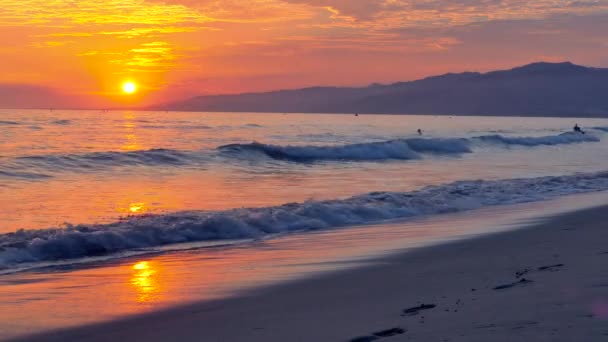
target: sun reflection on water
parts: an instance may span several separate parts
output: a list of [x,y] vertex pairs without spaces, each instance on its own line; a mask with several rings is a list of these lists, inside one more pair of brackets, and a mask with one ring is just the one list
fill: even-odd
[[149,204],[146,202],[132,202],[128,201],[121,201],[116,204],[116,211],[121,214],[125,218],[135,216],[145,215],[149,212],[150,208]]
[[156,301],[160,298],[161,290],[158,278],[158,265],[147,261],[142,261],[132,265],[133,273],[130,279],[130,284],[135,288],[137,295],[135,300],[139,303],[148,303]]
[[135,130],[137,126],[135,122],[136,116],[132,113],[125,113],[124,117],[125,123],[123,127],[125,130],[125,142],[121,148],[124,151],[133,151],[142,149],[138,141],[138,138],[136,134]]
[[130,203],[129,206],[129,212],[133,214],[137,214],[142,213],[147,210],[146,209],[145,203],[141,202],[137,202],[139,203]]

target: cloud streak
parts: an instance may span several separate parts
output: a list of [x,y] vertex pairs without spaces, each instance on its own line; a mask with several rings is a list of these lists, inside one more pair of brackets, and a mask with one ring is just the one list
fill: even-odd
[[168,25],[187,22],[204,22],[208,19],[196,11],[182,5],[153,4],[135,0],[106,0],[102,1],[90,0],[81,0],[77,2],[66,0],[47,1],[43,0],[3,0],[0,15],[0,26],[54,25],[58,27],[71,27],[88,24],[106,25],[111,24],[129,24]]
[[500,20],[535,19],[542,18],[556,14],[576,14],[581,15],[598,13],[608,11],[608,3],[604,1],[537,0],[475,0],[463,1],[433,0],[362,0],[358,1],[346,0],[286,0],[293,3],[304,4],[317,7],[332,8],[336,13],[362,21],[373,22],[382,21],[383,25],[403,27],[462,25],[473,23]]

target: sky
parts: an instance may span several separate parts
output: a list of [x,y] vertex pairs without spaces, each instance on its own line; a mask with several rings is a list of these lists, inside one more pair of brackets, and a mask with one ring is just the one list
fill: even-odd
[[[447,72],[484,71],[509,68],[537,61],[570,61],[587,66],[608,67],[608,0],[346,0],[0,0],[0,107],[45,107],[106,108],[121,106],[143,106],[174,101],[202,94],[242,93],[322,85],[353,86],[411,80]],[[137,91],[131,95],[122,91],[122,85],[129,81],[137,84]]]

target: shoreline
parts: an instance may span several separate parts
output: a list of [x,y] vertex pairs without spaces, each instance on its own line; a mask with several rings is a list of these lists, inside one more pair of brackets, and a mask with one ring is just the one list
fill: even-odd
[[[603,258],[608,258],[606,222],[608,218],[608,205],[554,216],[540,223],[518,229],[435,246],[418,248],[404,253],[371,260],[372,264],[263,288],[235,298],[190,304],[176,308],[115,321],[16,338],[11,341],[102,341],[131,339],[154,341],[178,340],[183,341],[350,341],[362,336],[370,340],[488,341],[534,340],[541,341],[604,340],[608,334],[605,324],[608,317],[608,266],[601,267]],[[414,315],[420,305],[436,306]]]

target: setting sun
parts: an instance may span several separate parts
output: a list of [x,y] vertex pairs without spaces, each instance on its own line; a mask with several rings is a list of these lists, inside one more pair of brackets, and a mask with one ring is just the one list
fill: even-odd
[[123,92],[127,94],[131,94],[135,92],[136,92],[137,88],[136,84],[134,82],[128,81],[123,84],[122,87]]

